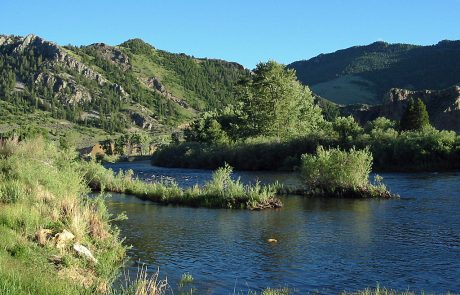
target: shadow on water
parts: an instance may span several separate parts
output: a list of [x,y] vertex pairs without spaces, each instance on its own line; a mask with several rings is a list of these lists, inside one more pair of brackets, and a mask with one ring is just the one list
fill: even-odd
[[[460,291],[460,219],[458,215],[458,205],[460,201],[460,173],[392,174],[383,174],[385,184],[394,192],[404,197],[400,200],[361,200],[304,198],[296,196],[283,197],[283,209],[254,212],[242,210],[213,209],[161,206],[125,195],[114,195],[109,202],[109,208],[114,213],[126,212],[129,219],[118,224],[127,243],[134,246],[129,252],[131,260],[129,267],[131,274],[137,270],[136,261],[147,264],[150,271],[155,272],[159,266],[162,275],[168,277],[174,288],[182,273],[188,272],[193,275],[198,294],[231,294],[236,285],[236,290],[259,290],[265,287],[287,286],[303,294],[307,292],[338,293],[343,290],[356,290],[377,284],[401,290],[409,288],[434,292]],[[211,171],[203,170],[171,169],[153,167],[144,162],[113,165],[114,170],[130,168],[145,179],[164,177],[174,178],[181,186],[200,184],[210,178]],[[265,182],[282,179],[292,181],[292,175],[275,173],[247,173],[239,173],[243,181],[251,181],[258,178]],[[267,243],[268,238],[278,239],[278,243]]]

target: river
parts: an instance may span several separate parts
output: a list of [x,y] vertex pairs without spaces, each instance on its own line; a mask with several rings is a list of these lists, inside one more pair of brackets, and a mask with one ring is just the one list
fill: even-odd
[[[294,196],[283,197],[284,208],[275,210],[255,211],[194,208],[159,205],[130,196],[114,194],[107,204],[112,213],[126,212],[128,220],[117,223],[128,245],[133,245],[128,254],[131,258],[127,268],[131,274],[135,274],[140,264],[145,264],[151,273],[160,269],[161,277],[167,277],[173,289],[177,290],[177,284],[182,273],[189,272],[194,279],[195,294],[233,294],[239,292],[246,295],[248,290],[256,291],[268,287],[288,287],[296,294],[318,293],[323,294],[337,294],[344,290],[352,291],[380,285],[400,290],[408,289],[431,292],[460,291],[460,172],[418,174],[383,173],[384,182],[392,192],[402,195],[400,200],[358,200],[309,198]],[[201,184],[210,178],[212,172],[207,170],[175,169],[154,167],[145,162],[106,164],[114,170],[131,168],[142,179],[173,179],[184,187],[197,183]],[[234,173],[247,183],[258,179],[265,183],[277,180],[293,186],[297,180],[289,173],[272,173],[242,172]],[[267,243],[268,238],[277,239],[278,243]]]

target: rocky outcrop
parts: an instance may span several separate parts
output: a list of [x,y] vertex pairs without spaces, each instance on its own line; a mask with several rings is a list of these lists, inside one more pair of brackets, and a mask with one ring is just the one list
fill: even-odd
[[148,87],[152,88],[161,93],[165,93],[166,91],[166,89],[160,81],[155,77],[150,77],[152,78],[148,78],[145,83]]
[[454,86],[443,90],[431,90],[413,91],[402,89],[392,89],[385,95],[383,105],[381,106],[380,115],[395,120],[399,120],[406,107],[408,99],[416,99],[420,98],[426,104],[428,112],[430,116],[430,121],[432,125],[439,129],[453,130],[460,134],[460,86]]
[[160,124],[151,111],[144,107],[139,105],[138,104],[136,109],[130,109],[126,111],[128,114],[130,119],[131,119],[133,124],[143,129],[151,130],[158,126]]
[[95,43],[88,46],[96,50],[100,55],[100,56],[113,63],[118,65],[124,69],[125,70],[131,68],[128,55],[122,52],[119,48],[107,45],[103,43]]
[[150,77],[145,80],[144,83],[146,86],[154,90],[166,98],[176,103],[182,107],[187,109],[191,108],[189,104],[184,100],[180,98],[175,96],[171,93],[167,91],[165,86],[161,83],[159,79],[155,77]]
[[73,80],[68,77],[63,78],[61,76],[50,73],[40,73],[35,76],[34,83],[38,84],[45,85],[53,90],[54,96],[59,99],[62,103],[66,105],[70,105],[84,102],[88,102],[92,100],[92,96],[88,90],[82,86],[78,84]]
[[405,89],[393,88],[385,94],[382,105],[376,106],[350,106],[342,107],[342,113],[353,115],[359,122],[364,123],[377,117],[382,116],[394,120],[399,121],[406,107],[407,103],[410,99],[416,99],[420,98],[426,104],[430,119],[431,124],[438,129],[445,130],[453,130],[460,134],[460,86],[455,86],[441,90],[426,90],[414,91]]
[[342,116],[349,116],[349,115],[353,116],[358,123],[362,125],[364,125],[366,122],[371,121],[375,119],[380,116],[380,106],[374,106],[363,104],[354,104],[352,105],[347,105],[343,106],[340,108],[340,112]]
[[[127,94],[121,86],[107,80],[104,76],[78,60],[70,54],[67,50],[52,42],[43,39],[37,36],[30,34],[25,37],[11,36],[0,36],[0,45],[2,50],[11,54],[20,54],[26,50],[30,50],[42,56],[47,68],[51,71],[48,73],[36,73],[35,83],[42,82],[53,88],[53,90],[59,92],[55,95],[61,96],[63,90],[69,87],[70,94],[66,94],[68,97],[63,100],[67,103],[77,103],[81,101],[86,101],[91,100],[91,96],[85,88],[76,84],[70,75],[66,76],[52,74],[63,68],[68,70],[72,73],[75,72],[87,79],[96,81],[99,86],[107,86],[112,88],[122,97],[127,97]],[[114,58],[124,62],[128,62],[127,57],[120,52],[114,54]]]
[[79,73],[80,74],[89,79],[96,80],[100,86],[104,84],[108,81],[103,76],[79,61],[75,58],[67,53],[63,48],[53,42],[47,41],[37,36],[31,34],[24,37],[8,36],[9,40],[5,43],[12,45],[12,53],[21,53],[27,50],[32,50],[42,56],[48,64],[50,66],[64,66]]

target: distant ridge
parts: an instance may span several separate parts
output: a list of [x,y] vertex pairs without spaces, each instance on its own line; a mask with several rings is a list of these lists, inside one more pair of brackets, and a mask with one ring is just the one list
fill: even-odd
[[298,78],[301,82],[310,86],[313,91],[319,95],[339,104],[347,104],[362,103],[374,105],[382,103],[383,95],[392,88],[402,88],[410,90],[422,90],[427,89],[438,90],[447,88],[460,83],[460,41],[443,40],[434,45],[422,46],[407,44],[391,44],[380,41],[364,46],[356,46],[326,54],[321,54],[311,59],[293,62],[287,66],[296,70]]

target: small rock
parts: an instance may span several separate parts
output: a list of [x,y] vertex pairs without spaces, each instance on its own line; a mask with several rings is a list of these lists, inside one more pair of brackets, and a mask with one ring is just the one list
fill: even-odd
[[61,249],[65,248],[66,244],[75,238],[75,236],[70,232],[64,229],[62,232],[55,235],[54,240],[56,244],[56,248]]
[[51,229],[41,229],[39,230],[38,230],[35,236],[36,239],[39,245],[43,246],[45,245],[47,241],[51,239],[52,231]]
[[62,256],[54,255],[52,255],[49,259],[49,261],[57,266],[61,264],[62,262]]
[[76,243],[73,245],[73,249],[81,256],[85,257],[91,261],[95,263],[97,263],[97,259],[93,256],[90,250],[86,247],[78,243]]

